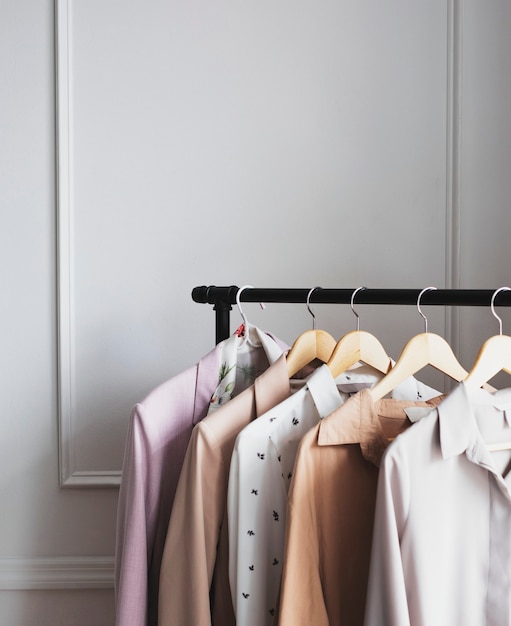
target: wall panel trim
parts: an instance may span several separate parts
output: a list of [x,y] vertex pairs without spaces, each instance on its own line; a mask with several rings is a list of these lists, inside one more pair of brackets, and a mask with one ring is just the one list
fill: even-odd
[[61,487],[118,487],[121,479],[121,471],[78,471],[74,451],[74,428],[76,415],[75,398],[75,335],[74,312],[74,240],[73,199],[73,148],[72,63],[73,59],[72,40],[72,0],[55,0],[55,43],[56,81],[57,209],[57,226],[58,342],[58,389],[59,451],[59,477]]
[[[447,289],[461,289],[461,165],[462,143],[462,65],[463,19],[462,4],[461,0],[449,0],[447,14],[447,87],[446,154],[446,254],[445,285]],[[457,355],[460,347],[460,313],[458,307],[447,307],[445,314],[446,337]]]
[[67,589],[108,589],[114,587],[114,557],[56,557],[54,558],[0,558],[0,590],[44,590]]

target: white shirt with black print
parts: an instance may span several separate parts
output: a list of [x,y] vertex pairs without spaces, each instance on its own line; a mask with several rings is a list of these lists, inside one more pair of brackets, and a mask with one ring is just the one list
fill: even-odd
[[[327,366],[323,365],[313,373],[304,386],[276,407],[251,423],[238,435],[231,460],[228,493],[229,559],[229,578],[237,626],[271,626],[276,609],[284,553],[287,499],[297,450],[300,441],[307,431],[345,402],[352,395],[361,389],[373,386],[383,375],[370,367],[359,363],[334,380]],[[397,399],[422,400],[435,397],[440,393],[410,377],[391,394]]]

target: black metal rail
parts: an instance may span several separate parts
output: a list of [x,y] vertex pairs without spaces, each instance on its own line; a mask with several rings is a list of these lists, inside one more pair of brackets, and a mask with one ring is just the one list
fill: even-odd
[[[230,332],[230,313],[240,287],[233,285],[231,286],[199,286],[192,289],[192,298],[195,302],[211,304],[215,312],[215,330],[217,343],[228,337]],[[485,306],[490,307],[493,295],[497,289],[438,289],[425,292],[421,298],[421,305],[460,306]],[[418,296],[424,289],[380,289],[366,288],[356,293],[356,304],[389,305],[417,305]],[[239,298],[240,302],[302,303],[306,303],[308,295],[312,288],[250,288],[243,289]],[[309,303],[349,304],[356,287],[339,289],[318,287],[310,294]],[[511,291],[503,291],[497,295],[494,304],[500,306],[511,306]]]

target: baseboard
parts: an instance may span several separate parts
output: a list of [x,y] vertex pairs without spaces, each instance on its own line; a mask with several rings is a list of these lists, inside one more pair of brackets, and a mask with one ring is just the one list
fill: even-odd
[[114,557],[65,557],[43,558],[0,558],[0,590],[82,589],[97,589],[114,588]]

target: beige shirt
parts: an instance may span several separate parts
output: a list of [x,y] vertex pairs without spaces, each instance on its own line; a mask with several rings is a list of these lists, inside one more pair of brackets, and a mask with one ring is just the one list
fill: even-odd
[[390,399],[382,399],[374,404],[368,390],[362,390],[306,434],[300,443],[289,498],[288,517],[279,616],[275,622],[282,625],[357,626],[363,623],[379,463],[390,439],[411,425],[404,410],[409,407],[435,407],[442,398],[418,402]]
[[187,450],[177,489],[167,534],[160,574],[159,607],[158,622],[159,626],[229,626],[235,624],[228,578],[228,542],[226,501],[230,460],[236,436],[249,422],[289,396],[290,388],[285,357],[281,356],[272,366],[257,378],[254,384],[224,406],[206,417],[194,429]]

